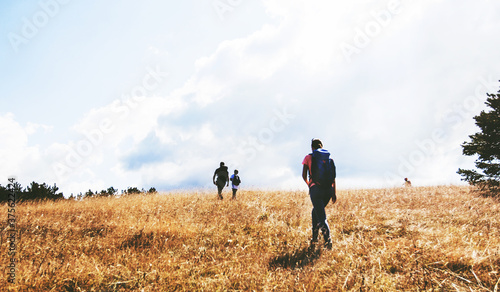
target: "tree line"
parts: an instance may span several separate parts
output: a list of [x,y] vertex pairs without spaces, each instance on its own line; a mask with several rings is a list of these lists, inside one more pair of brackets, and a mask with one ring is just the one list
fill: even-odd
[[[24,189],[19,182],[15,182],[6,186],[0,185],[0,203],[7,202],[10,194],[14,193],[16,201],[22,202],[23,201],[50,200],[61,200],[66,199],[61,191],[58,193],[59,189],[55,183],[52,187],[45,183],[41,184],[33,181]],[[67,198],[69,200],[80,200],[85,198],[102,197],[137,194],[150,194],[158,192],[152,186],[147,192],[144,188],[140,190],[136,187],[129,187],[120,193],[118,190],[113,187],[109,187],[108,189],[95,192],[89,189],[86,193],[80,193],[76,195],[72,194]]]
[[43,200],[53,200],[64,199],[63,192],[58,192],[59,188],[55,184],[52,186],[48,185],[45,183],[40,184],[34,181],[29,184],[25,189],[19,182],[15,182],[5,187],[0,184],[0,202],[4,202],[8,201],[9,195],[13,193],[15,194],[16,201]]

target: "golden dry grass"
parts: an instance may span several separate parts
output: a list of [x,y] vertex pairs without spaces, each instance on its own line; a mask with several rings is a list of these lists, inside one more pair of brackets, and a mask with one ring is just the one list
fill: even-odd
[[[500,201],[474,196],[468,187],[442,186],[432,187],[338,191],[338,203],[328,205],[327,213],[332,233],[333,249],[309,248],[311,203],[306,192],[241,190],[236,201],[227,200],[231,196],[226,192],[224,201],[217,201],[215,193],[191,192],[66,201],[21,204],[17,206],[17,227],[19,233],[17,282],[12,286],[2,274],[0,286],[14,291],[292,291],[500,291]],[[2,231],[0,263],[7,263],[7,241]],[[7,204],[0,208],[0,218],[7,218]]]

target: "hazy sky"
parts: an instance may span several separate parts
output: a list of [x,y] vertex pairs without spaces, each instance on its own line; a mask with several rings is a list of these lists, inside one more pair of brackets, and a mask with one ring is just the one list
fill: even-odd
[[499,90],[500,65],[500,1],[362,1],[300,0],[116,1],[41,0],[37,1],[2,1],[0,5],[0,184],[6,185],[8,177],[15,176],[24,187],[32,181],[58,185],[65,195],[114,187],[121,190],[133,186],[162,190],[212,187],[212,173],[223,160],[232,171],[239,168],[243,187],[307,189],[301,178],[301,161],[310,150],[310,140],[318,136],[336,160],[339,188],[402,186],[404,176],[410,178],[414,185],[459,184],[458,167],[473,167],[474,158],[462,156],[460,144],[478,130],[472,118],[485,108],[486,93]]

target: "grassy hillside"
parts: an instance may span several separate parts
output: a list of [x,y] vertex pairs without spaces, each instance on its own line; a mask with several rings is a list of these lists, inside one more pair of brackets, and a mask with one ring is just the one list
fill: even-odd
[[[0,287],[10,287],[12,291],[129,291],[325,291],[360,290],[367,291],[426,290],[461,291],[500,291],[500,203],[492,199],[475,197],[467,187],[441,187],[338,191],[338,203],[328,205],[327,213],[332,233],[333,249],[309,248],[311,203],[306,192],[241,191],[237,200],[217,201],[215,191],[211,194],[194,192],[91,199],[80,201],[65,201],[17,205],[17,228],[19,232],[17,283],[9,286],[3,274],[0,283]],[[8,261],[6,234],[2,232],[0,262],[4,267]],[[7,219],[7,204],[0,207],[0,218]],[[2,231],[7,221],[2,219]]]

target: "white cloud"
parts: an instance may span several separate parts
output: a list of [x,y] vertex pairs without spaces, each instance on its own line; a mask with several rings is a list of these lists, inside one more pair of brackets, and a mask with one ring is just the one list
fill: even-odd
[[[350,2],[265,0],[264,5],[270,18],[256,30],[243,37],[229,38],[220,42],[212,52],[183,63],[182,72],[193,72],[181,85],[163,90],[178,68],[149,68],[121,97],[84,113],[80,121],[70,128],[72,136],[41,146],[32,146],[28,142],[35,133],[51,132],[51,127],[28,123],[23,127],[8,115],[2,117],[2,136],[11,137],[1,146],[10,154],[7,163],[15,173],[26,173],[25,160],[33,160],[37,171],[43,166],[53,171],[54,162],[67,166],[58,183],[75,192],[114,186],[122,189],[128,186],[167,188],[194,186],[210,187],[213,171],[221,161],[240,169],[244,186],[292,188],[302,189],[301,162],[308,149],[311,137],[320,137],[337,161],[340,187],[395,185],[406,175],[416,184],[457,182],[456,168],[469,161],[462,158],[458,146],[474,129],[471,118],[480,111],[480,106],[466,106],[468,95],[476,96],[479,77],[498,76],[499,71],[490,65],[500,62],[492,37],[500,26],[492,11],[500,4],[490,3],[484,9],[473,3],[457,5],[450,1],[390,1],[384,2],[362,1]],[[174,59],[179,48],[161,46],[161,41],[145,47],[148,54]],[[430,150],[421,150],[439,128],[447,135]],[[356,50],[347,57],[342,44],[353,46]],[[203,46],[204,43],[180,43],[180,47]],[[483,86],[478,92],[483,95],[492,86]],[[166,32],[174,44],[176,35]],[[223,25],[231,25],[229,17]],[[73,150],[73,160],[67,160]]]
[[53,178],[46,172],[47,166],[46,157],[47,153],[38,145],[30,145],[29,141],[31,135],[37,134],[41,130],[46,133],[51,127],[44,125],[29,123],[25,126],[21,125],[15,118],[14,114],[8,113],[4,115],[0,115],[0,153],[3,153],[0,157],[0,171],[1,181],[6,181],[10,177],[15,177],[24,186],[36,179],[54,183]]

